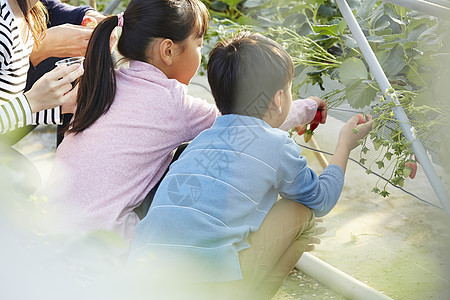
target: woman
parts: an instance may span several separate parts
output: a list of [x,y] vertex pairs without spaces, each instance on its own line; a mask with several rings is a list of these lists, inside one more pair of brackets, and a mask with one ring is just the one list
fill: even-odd
[[0,135],[10,130],[30,124],[59,124],[61,119],[61,112],[72,112],[76,94],[76,90],[72,90],[71,82],[83,74],[83,70],[80,66],[60,67],[42,77],[28,92],[24,93],[29,65],[29,58],[34,44],[38,44],[45,35],[46,25],[46,11],[42,4],[35,0],[29,2],[25,0],[0,0]]

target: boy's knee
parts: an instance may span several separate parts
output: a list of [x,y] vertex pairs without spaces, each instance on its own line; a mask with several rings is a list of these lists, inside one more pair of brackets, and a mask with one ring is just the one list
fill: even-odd
[[293,203],[291,207],[296,216],[298,232],[296,239],[312,237],[314,235],[315,225],[316,224],[314,212],[308,207],[303,204],[293,201],[289,201]]

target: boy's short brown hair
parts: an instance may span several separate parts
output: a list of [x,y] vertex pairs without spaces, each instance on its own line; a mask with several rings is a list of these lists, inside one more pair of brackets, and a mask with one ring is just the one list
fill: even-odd
[[272,40],[261,35],[243,31],[231,38],[217,44],[211,52],[207,68],[208,80],[217,106],[222,114],[235,114],[246,115],[259,118],[263,117],[267,111],[271,100],[277,90],[285,89],[292,80],[294,73],[294,67],[292,59],[282,46]]

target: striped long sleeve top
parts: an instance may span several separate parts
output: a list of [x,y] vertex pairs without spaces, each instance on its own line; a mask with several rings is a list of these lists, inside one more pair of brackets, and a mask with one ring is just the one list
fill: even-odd
[[27,74],[29,67],[29,57],[33,47],[34,41],[30,32],[26,38],[22,36],[17,22],[12,12],[7,0],[0,0],[0,134],[30,124],[61,124],[60,107],[58,107],[32,114],[30,106],[23,92],[26,84]]

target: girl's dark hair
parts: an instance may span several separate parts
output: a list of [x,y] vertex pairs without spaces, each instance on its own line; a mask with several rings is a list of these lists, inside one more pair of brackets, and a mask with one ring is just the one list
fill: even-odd
[[[118,51],[126,60],[148,61],[148,46],[157,38],[166,38],[180,44],[192,35],[196,38],[202,37],[207,31],[209,20],[208,10],[200,0],[131,0],[123,16],[123,23],[122,32],[118,42]],[[118,16],[110,16],[97,25],[91,37],[87,48],[85,64],[85,72],[80,81],[77,99],[77,109],[68,131],[75,133],[81,132],[90,126],[103,114],[108,111],[114,99],[116,86],[114,64],[110,49],[110,35],[118,23]]]
[[232,38],[218,43],[211,52],[207,67],[208,80],[217,106],[222,114],[239,114],[262,118],[267,112],[270,102],[277,91],[284,88],[292,81],[294,74],[294,66],[291,57],[278,43],[259,34],[252,34],[246,30],[239,33]]
[[18,5],[24,17],[26,23],[31,32],[34,39],[34,42],[37,46],[44,37],[46,32],[47,26],[48,15],[47,10],[43,4],[39,0],[31,9],[28,0],[17,0]]

